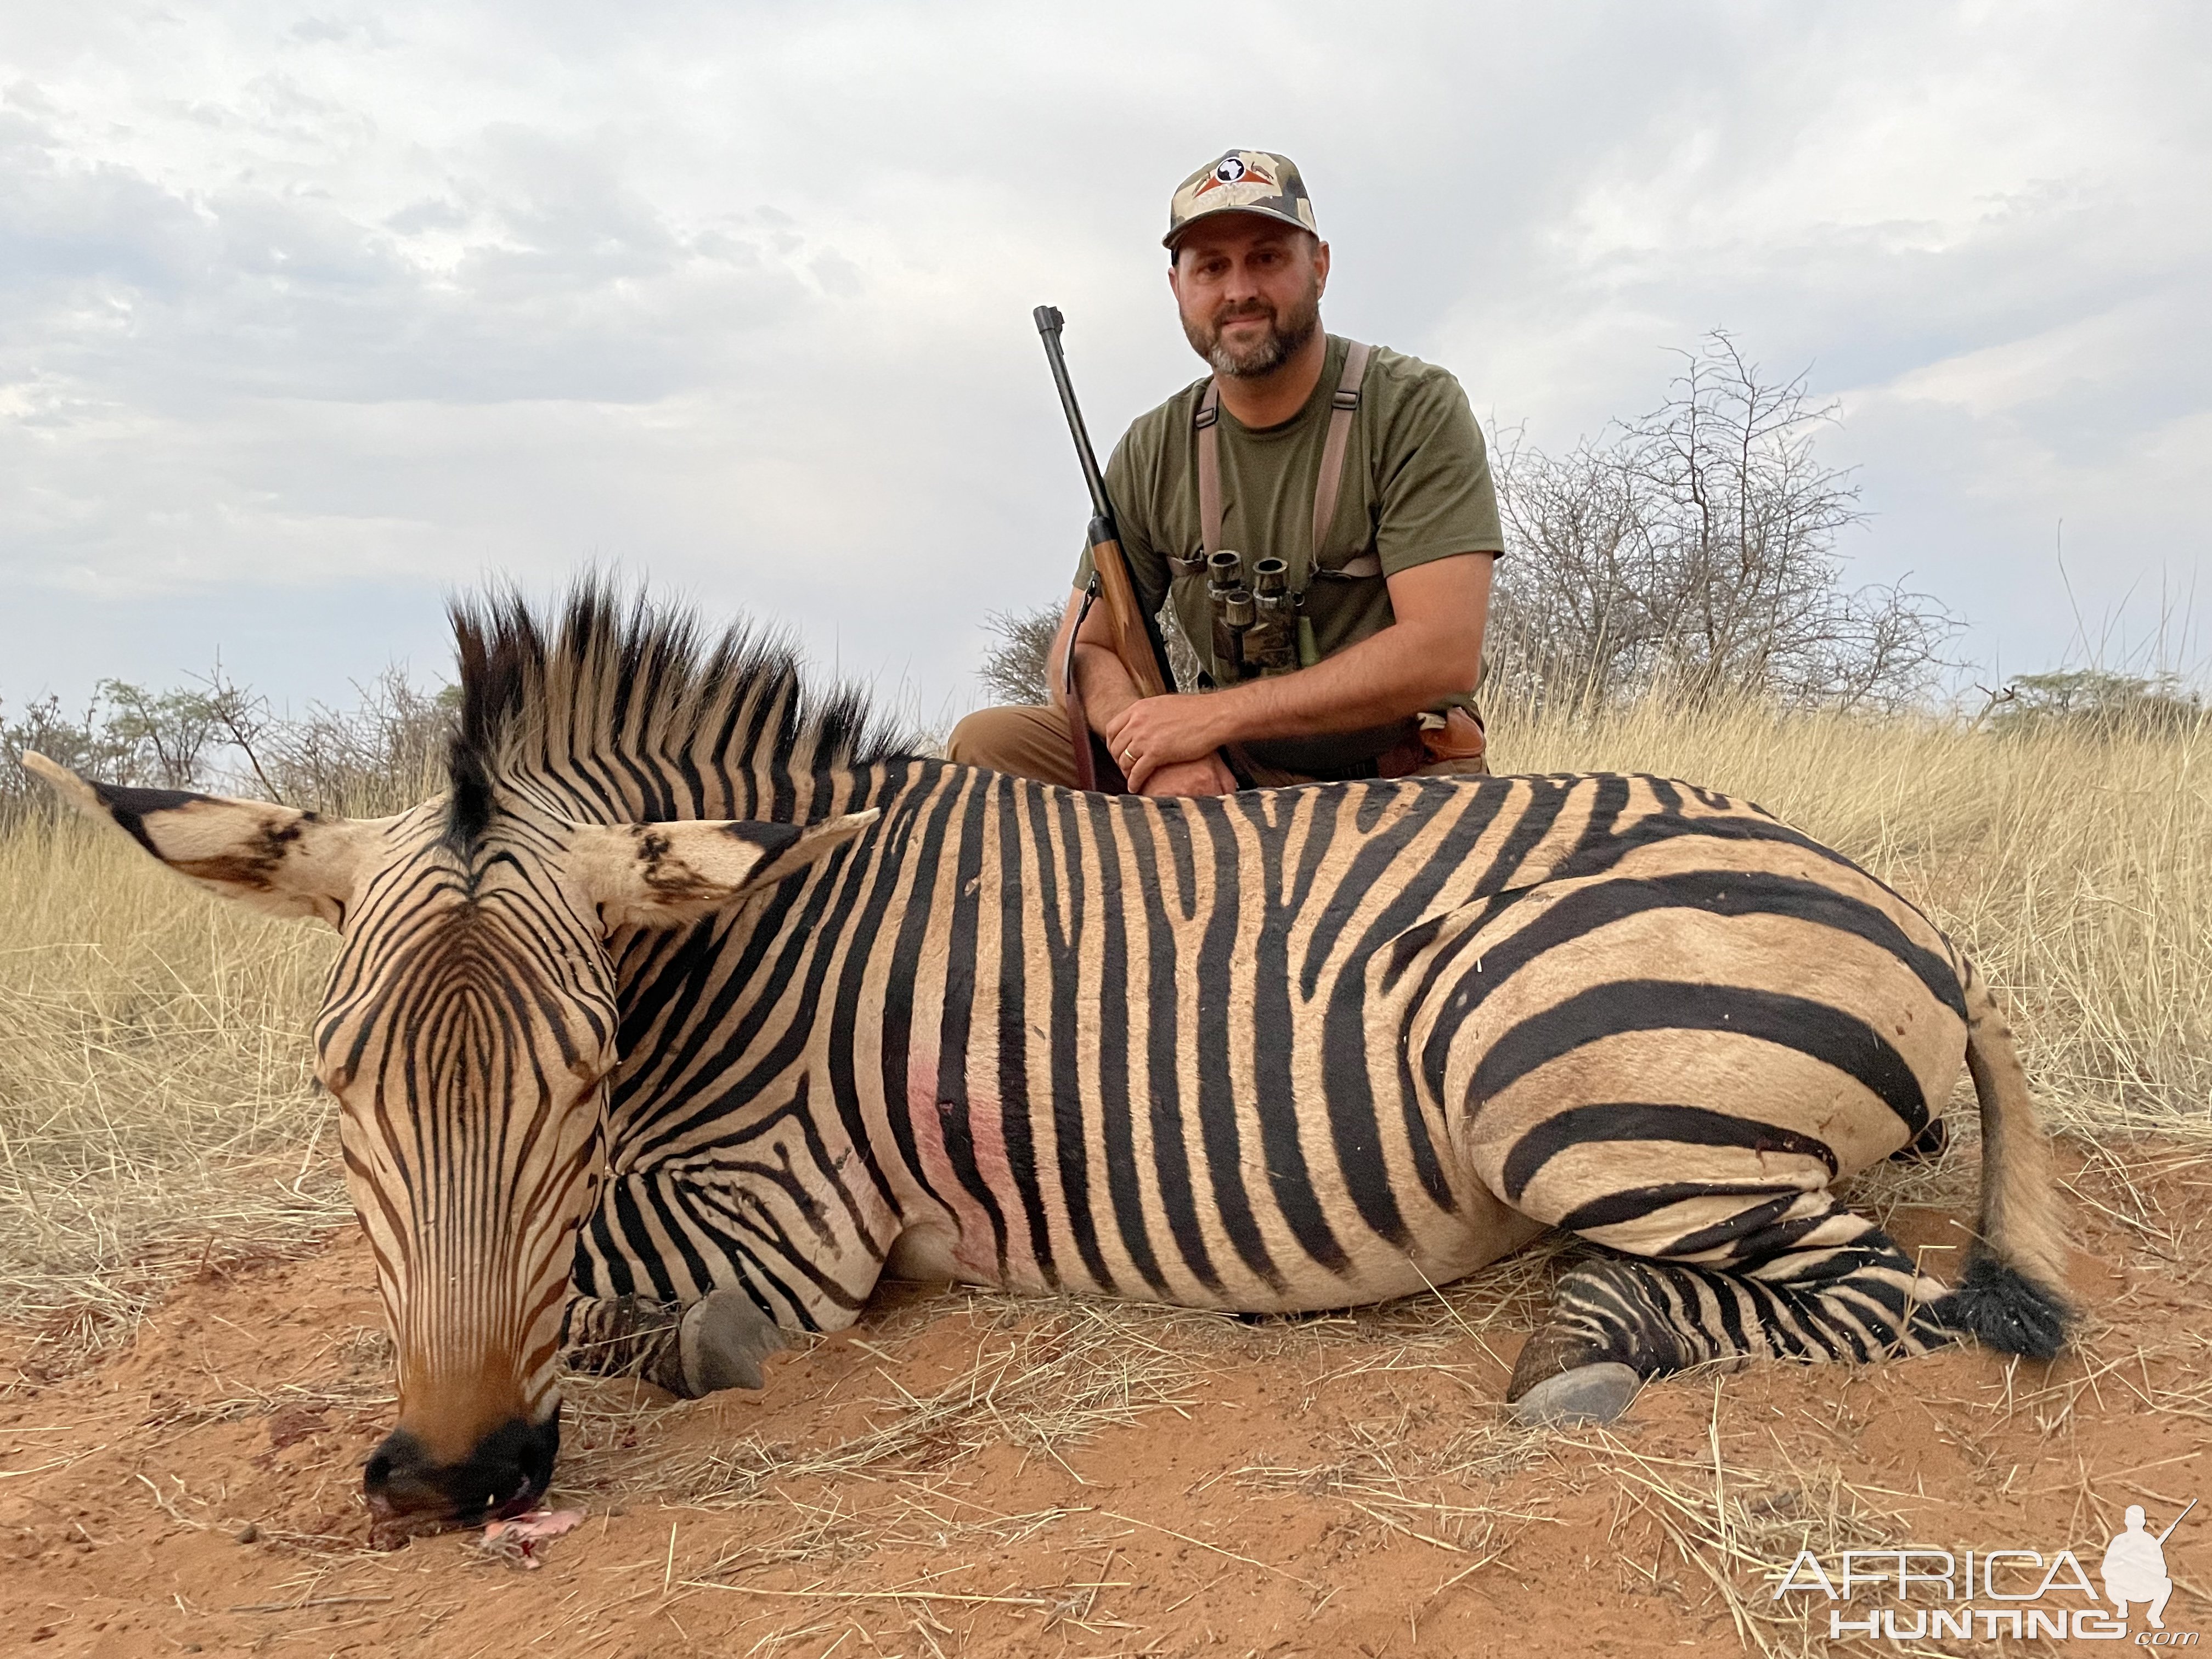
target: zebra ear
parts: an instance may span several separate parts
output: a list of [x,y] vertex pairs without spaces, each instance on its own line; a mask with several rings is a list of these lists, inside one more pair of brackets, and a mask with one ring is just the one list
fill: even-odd
[[880,811],[870,809],[806,826],[746,820],[692,820],[639,824],[580,826],[570,848],[575,867],[609,931],[624,926],[665,927],[686,923],[796,874],[875,823]]
[[341,923],[374,830],[368,823],[332,818],[272,803],[211,796],[176,790],[122,787],[89,781],[36,752],[26,752],[22,763],[81,813],[118,825],[149,854],[204,890],[283,918],[315,916],[335,927]]

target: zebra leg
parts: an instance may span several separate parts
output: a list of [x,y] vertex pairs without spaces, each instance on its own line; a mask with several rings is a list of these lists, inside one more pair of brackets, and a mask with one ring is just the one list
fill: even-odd
[[578,1297],[568,1304],[562,1338],[565,1358],[572,1369],[610,1376],[635,1376],[682,1398],[696,1398],[731,1387],[762,1387],[762,1361],[787,1345],[781,1330],[740,1291],[723,1287],[684,1308],[632,1295],[612,1299]]
[[[1923,1352],[1955,1340],[1935,1314],[1946,1287],[1923,1275],[1879,1227],[1819,1190],[1768,1195],[1715,1222],[1708,1207],[1695,1231],[1653,1240],[1642,1258],[1618,1257],[1585,1264],[1562,1280],[1551,1316],[1522,1351],[1506,1392],[1522,1421],[1608,1420],[1624,1410],[1641,1381],[1695,1365],[1772,1357],[1812,1362],[1857,1361]],[[1636,1249],[1645,1225],[1593,1218],[1577,1229],[1617,1248]]]
[[678,1350],[683,1375],[693,1397],[729,1388],[760,1389],[763,1385],[762,1362],[787,1346],[781,1329],[740,1290],[726,1287],[713,1291],[685,1310],[678,1328]]
[[681,1308],[632,1294],[613,1299],[577,1296],[568,1304],[562,1339],[563,1358],[570,1369],[599,1376],[635,1376],[673,1393],[685,1395],[678,1339]]

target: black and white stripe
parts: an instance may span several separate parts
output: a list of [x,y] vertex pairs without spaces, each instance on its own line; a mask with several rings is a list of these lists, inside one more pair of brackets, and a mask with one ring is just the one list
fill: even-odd
[[[548,626],[513,599],[458,611],[463,702],[446,799],[367,824],[213,799],[64,785],[210,890],[335,922],[346,938],[317,1034],[402,1358],[400,1450],[457,1514],[549,1462],[562,1297],[580,1359],[631,1363],[678,1386],[752,1373],[760,1332],[846,1326],[886,1271],[1247,1310],[1316,1310],[1386,1299],[1457,1278],[1559,1226],[1613,1253],[1572,1276],[1516,1370],[1513,1394],[1607,1365],[1638,1376],[1753,1354],[1862,1360],[1972,1332],[2017,1352],[2056,1350],[2064,1261],[2045,1146],[1996,1001],[1926,916],[1866,872],[1747,802],[1662,778],[1580,775],[1358,782],[1170,801],[1080,793],[902,752],[854,697],[810,696],[788,653],[744,633],[708,641],[691,625],[586,586]],[[1922,1274],[1832,1184],[1930,1133],[1964,1057],[1975,1076],[1985,1128],[1983,1237],[1956,1293]],[[656,1323],[713,1298],[757,1322],[709,1365]]]
[[575,1279],[583,1296],[681,1304],[734,1285],[786,1329],[833,1329],[850,1321],[887,1265],[987,1283],[1263,1310],[1342,1306],[1415,1291],[1516,1249],[1539,1221],[1668,1267],[1638,1282],[1677,1337],[1647,1370],[1738,1352],[1858,1358],[1942,1339],[1924,1309],[1945,1292],[1829,1195],[1830,1182],[1910,1145],[1934,1120],[1967,1044],[1969,969],[1918,910],[1847,860],[1742,801],[1662,779],[1580,775],[1356,783],[1183,801],[1089,796],[919,758],[855,759],[771,780],[741,743],[655,804],[707,816],[879,807],[882,821],[846,860],[684,932],[619,941],[623,1016],[608,1197],[585,1231]]

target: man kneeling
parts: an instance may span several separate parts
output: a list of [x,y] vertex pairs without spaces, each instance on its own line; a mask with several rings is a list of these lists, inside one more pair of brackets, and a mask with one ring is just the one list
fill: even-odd
[[[1449,373],[1416,359],[1324,334],[1318,314],[1331,264],[1300,175],[1286,157],[1237,149],[1200,168],[1174,195],[1168,236],[1170,284],[1188,341],[1215,372],[1131,424],[1106,469],[1123,550],[1145,615],[1168,603],[1201,662],[1203,694],[1140,698],[1113,648],[1104,606],[1095,607],[1073,641],[1073,668],[1100,787],[1164,795],[1221,793],[1245,786],[1485,771],[1483,732],[1474,700],[1500,526],[1483,441],[1461,386]],[[951,734],[950,759],[1073,787],[1077,781],[1070,716],[1056,678],[1091,576],[1087,550],[1053,649],[1051,705],[988,708],[966,717]]]

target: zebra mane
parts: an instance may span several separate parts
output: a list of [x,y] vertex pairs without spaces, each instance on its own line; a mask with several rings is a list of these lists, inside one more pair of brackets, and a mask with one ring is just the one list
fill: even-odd
[[459,676],[458,722],[448,747],[449,803],[446,838],[459,848],[473,845],[495,814],[495,790],[501,782],[546,785],[596,821],[683,817],[676,781],[710,768],[732,775],[773,768],[787,777],[906,757],[908,740],[853,685],[826,691],[809,684],[788,636],[742,620],[714,637],[688,609],[655,605],[641,592],[627,595],[607,577],[580,579],[550,611],[536,611],[513,588],[453,600],[447,608],[455,632]]

